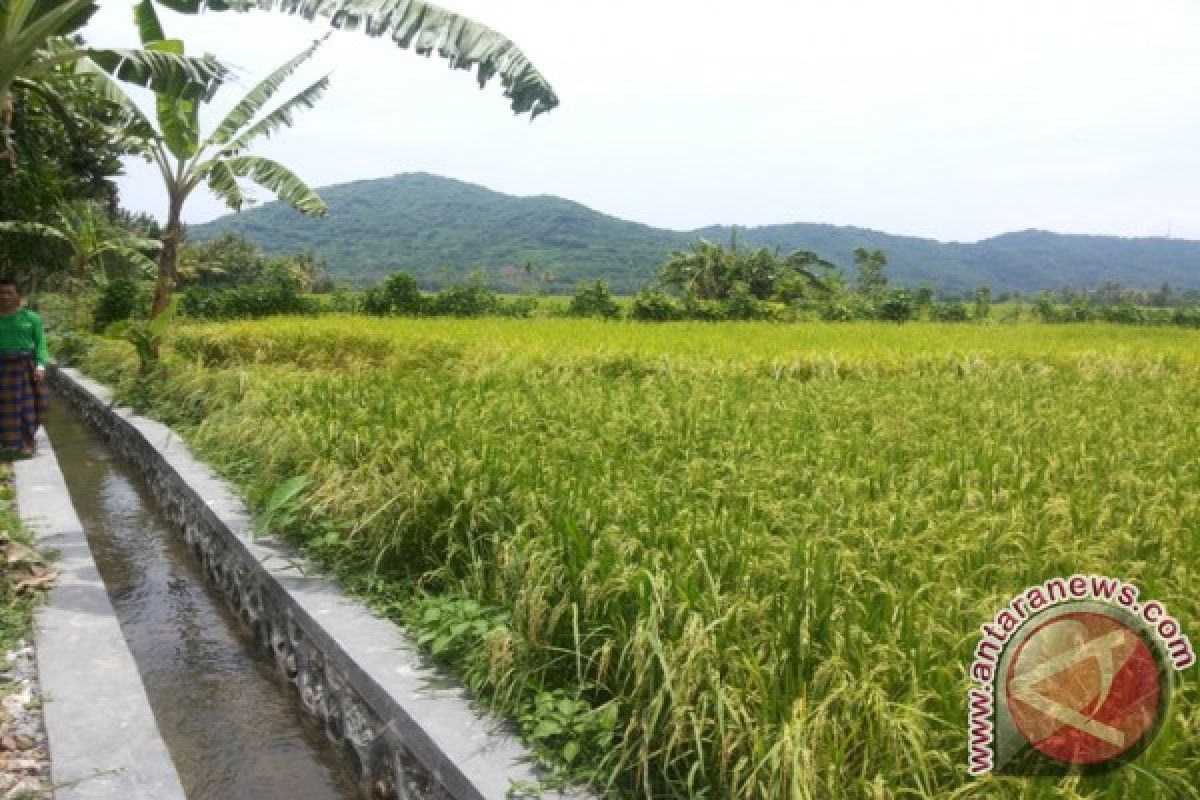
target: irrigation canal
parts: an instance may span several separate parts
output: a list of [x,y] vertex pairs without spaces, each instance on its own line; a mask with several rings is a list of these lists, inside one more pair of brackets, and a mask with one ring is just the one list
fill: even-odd
[[45,423],[73,502],[140,674],[161,733],[189,800],[340,800],[365,796],[357,774],[315,724],[307,720],[299,703],[266,653],[260,652],[221,597],[209,587],[182,538],[172,533],[134,473],[75,413],[64,398],[56,397]]

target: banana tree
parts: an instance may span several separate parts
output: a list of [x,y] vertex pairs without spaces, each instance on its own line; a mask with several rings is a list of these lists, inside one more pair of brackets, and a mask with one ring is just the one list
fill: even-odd
[[[110,86],[109,98],[119,99],[131,116],[126,128],[131,144],[159,169],[168,195],[168,207],[151,316],[157,316],[167,308],[177,273],[178,249],[182,235],[181,215],[186,199],[203,182],[235,212],[248,201],[237,179],[244,178],[274,193],[277,197],[305,214],[323,215],[327,209],[321,198],[287,167],[265,157],[248,155],[243,152],[256,140],[291,125],[297,112],[313,107],[330,84],[327,74],[272,110],[260,115],[283,84],[321,45],[321,39],[275,70],[242,98],[207,137],[201,138],[198,115],[200,102],[164,92],[155,93],[156,126],[118,86]],[[142,41],[167,42],[151,0],[140,0],[135,7],[135,16]]]
[[[54,225],[22,221],[0,221],[0,235],[30,235],[53,240],[62,244],[71,252],[64,271],[68,284],[103,283],[109,278],[105,266],[105,258],[114,256],[141,273],[152,274],[156,264],[144,253],[160,251],[161,243],[152,239],[144,239],[111,224],[102,210],[92,203],[85,202],[62,206],[56,211]],[[36,294],[37,282],[35,274],[31,279],[31,295]]]
[[91,0],[0,0],[0,158],[12,163],[16,160],[11,138],[14,87],[37,91],[43,88],[41,81],[49,72],[64,65],[76,64],[87,65],[87,74],[110,76],[158,91],[173,93],[192,99],[209,97],[228,72],[214,57],[188,58],[178,53],[172,43],[147,40],[141,50],[95,48],[79,44],[71,36],[81,29],[98,9],[98,3]]
[[738,255],[734,249],[725,249],[722,245],[702,239],[691,245],[688,250],[675,252],[659,269],[663,284],[673,285],[702,300],[720,300],[726,298],[738,273]]
[[738,253],[735,239],[730,248],[701,239],[685,251],[677,251],[658,269],[663,284],[675,287],[700,300],[726,300],[737,282],[745,283],[753,295],[762,301],[783,292],[787,301],[809,289],[827,291],[836,266],[810,251],[797,251],[783,258],[764,247],[748,253]]
[[478,22],[423,0],[158,0],[160,5],[182,13],[264,10],[275,10],[313,20],[317,17],[327,18],[334,29],[361,30],[370,37],[389,36],[398,47],[405,49],[412,47],[417,54],[427,56],[435,52],[448,61],[451,68],[475,71],[477,82],[482,89],[492,77],[499,77],[514,114],[529,113],[532,118],[556,107],[559,101],[551,86],[517,46],[502,34]]

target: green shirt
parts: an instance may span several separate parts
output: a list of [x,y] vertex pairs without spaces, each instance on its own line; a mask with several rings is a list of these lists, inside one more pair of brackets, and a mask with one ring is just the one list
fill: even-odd
[[36,312],[23,308],[11,314],[0,314],[0,351],[18,351],[33,354],[38,365],[46,367],[49,357],[41,318]]

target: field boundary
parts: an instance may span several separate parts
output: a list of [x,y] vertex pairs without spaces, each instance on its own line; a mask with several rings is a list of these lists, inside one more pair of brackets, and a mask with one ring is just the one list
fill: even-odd
[[194,457],[179,436],[167,426],[116,406],[110,390],[71,369],[51,368],[51,382],[137,471],[147,483],[171,527],[185,538],[208,578],[225,596],[261,647],[268,649],[310,716],[323,726],[328,737],[357,759],[367,789],[384,797],[446,797],[455,800],[497,800],[519,796],[523,786],[543,798],[588,798],[584,791],[538,791],[539,777],[529,752],[499,720],[474,710],[466,693],[460,688],[445,688],[446,677],[424,663],[415,646],[399,628],[347,595],[330,579],[314,574],[296,551],[273,540],[255,537],[252,518],[230,487]]

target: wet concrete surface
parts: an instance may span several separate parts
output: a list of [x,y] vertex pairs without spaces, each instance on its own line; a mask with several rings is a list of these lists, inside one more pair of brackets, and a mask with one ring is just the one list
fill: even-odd
[[190,800],[331,800],[363,797],[357,774],[313,722],[309,721],[266,652],[261,654],[220,597],[209,588],[181,537],[170,532],[131,470],[57,397],[45,422],[73,502],[143,682],[159,728]]

